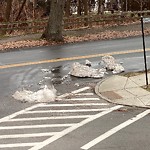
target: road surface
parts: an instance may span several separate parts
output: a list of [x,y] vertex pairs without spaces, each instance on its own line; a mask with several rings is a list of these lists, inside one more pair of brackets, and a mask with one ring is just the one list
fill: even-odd
[[[94,150],[98,149],[113,150],[127,150],[140,149],[149,150],[149,110],[138,108],[133,108],[117,105],[109,104],[93,93],[93,89],[90,89],[100,80],[96,79],[81,79],[69,77],[64,83],[59,82],[57,79],[64,76],[69,72],[71,64],[75,61],[82,62],[86,59],[89,59],[95,68],[99,67],[99,63],[102,56],[107,54],[112,55],[116,58],[118,62],[122,62],[126,71],[136,71],[144,69],[142,43],[142,41],[140,37],[136,38],[102,41],[88,42],[47,47],[42,47],[22,50],[4,53],[0,53],[0,79],[1,83],[0,90],[0,98],[1,102],[0,109],[0,149],[26,149],[35,150],[39,149],[48,150],[52,149],[59,150],[68,150],[87,149]],[[58,91],[59,96],[60,95],[71,92],[80,88],[79,92],[75,92],[70,98],[66,97],[62,102],[52,102],[48,104],[38,104],[22,103],[12,98],[12,94],[16,91],[24,88],[29,89],[34,91],[38,90],[40,86],[40,81],[46,76],[47,76],[56,81],[54,85]],[[147,58],[149,64],[149,55],[150,45],[149,43],[150,37],[146,37]],[[47,73],[40,71],[43,69],[55,70],[51,73]],[[80,89],[88,87],[90,87],[86,91]]]

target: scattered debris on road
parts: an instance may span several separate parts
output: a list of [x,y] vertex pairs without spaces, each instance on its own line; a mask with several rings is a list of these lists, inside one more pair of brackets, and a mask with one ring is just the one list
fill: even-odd
[[55,101],[56,95],[56,90],[53,85],[50,90],[50,88],[48,88],[45,84],[45,87],[44,88],[39,90],[36,92],[34,92],[26,90],[20,91],[16,91],[13,95],[13,97],[17,100],[19,100],[23,102],[31,102],[29,103],[38,102],[46,102]]
[[103,56],[102,58],[101,65],[105,68],[107,69],[105,70],[112,71],[113,74],[117,74],[123,72],[124,72],[124,67],[120,64],[116,63],[116,61],[114,57],[110,56]]
[[84,65],[81,64],[77,62],[73,63],[71,70],[69,74],[73,76],[80,77],[89,77],[96,78],[100,78],[104,77],[104,72],[101,72],[97,69],[95,69],[91,67]]
[[[62,73],[63,69],[66,71],[62,66],[54,67],[56,68],[45,69],[41,69],[41,70],[43,73],[43,79],[37,84],[40,86],[40,90],[33,92],[29,90],[16,91],[13,96],[14,98],[23,102],[45,102],[54,101],[57,99],[56,96],[56,90],[53,85],[58,84],[63,84],[67,83],[67,81],[71,82],[71,76],[73,76],[81,78],[91,78],[100,79],[104,77],[106,75],[104,74],[109,74],[109,71],[112,71],[113,74],[117,74],[123,72],[124,70],[123,66],[120,64],[116,63],[116,61],[114,57],[110,56],[104,56],[99,64],[97,62],[97,69],[94,68],[92,62],[88,61],[90,60],[85,60],[85,62],[86,63],[82,64],[78,62],[73,63],[71,67],[70,65],[67,69],[68,72]],[[77,87],[81,86],[77,83],[73,85]]]
[[105,71],[112,71],[113,74],[115,74],[119,73],[124,72],[124,69],[122,65],[117,63],[116,62],[114,57],[110,56],[106,56],[102,57],[102,62],[101,60],[100,65],[104,68],[98,69],[96,69],[92,68],[92,63],[88,60],[85,61],[85,65],[81,64],[77,62],[73,63],[70,73],[70,75],[78,77],[86,77],[99,78],[103,78],[105,73],[108,73]]

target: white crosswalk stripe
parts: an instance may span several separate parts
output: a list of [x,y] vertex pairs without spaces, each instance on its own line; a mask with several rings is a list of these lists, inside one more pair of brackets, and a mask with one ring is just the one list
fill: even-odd
[[48,104],[41,106],[44,107],[60,107],[73,106],[101,106],[110,105],[107,103],[82,103],[80,104],[76,103],[74,104]]
[[70,98],[72,99],[68,99],[66,100],[73,101],[86,101],[90,100],[95,101],[99,100],[99,98]]
[[64,113],[67,112],[92,112],[90,111],[94,112],[97,111],[95,112],[100,111],[104,111],[108,109],[109,108],[103,108],[101,109],[77,109],[73,110],[75,109],[71,110],[48,110],[34,111],[29,111],[24,113],[26,114],[30,114],[41,113],[39,114],[43,113],[47,113],[60,112]]
[[21,134],[23,135],[19,134],[7,135],[2,135],[1,134],[0,139],[4,139],[17,138],[21,138],[32,137],[36,137],[49,136],[47,137],[52,136],[57,134],[57,132],[51,132],[49,133],[36,133],[32,134],[34,133],[30,134]]
[[59,119],[59,120],[62,119],[71,119],[84,118],[88,118],[92,116],[93,115],[82,115],[84,116],[81,115],[79,116],[61,116],[47,117],[43,117],[29,118],[21,118],[13,119],[5,121],[6,122],[12,122],[27,121],[31,121],[42,120],[46,120]]
[[[58,97],[65,99],[54,103],[50,103],[46,104],[46,103],[37,104],[35,105],[15,113],[9,116],[0,119],[0,149],[20,147],[27,147],[32,150],[37,150],[54,141],[60,138],[68,133],[97,118],[107,114],[122,107],[118,105],[119,106],[112,107],[107,103],[101,102],[99,98],[95,94],[90,91],[90,87],[85,87],[72,92],[71,94],[67,93]],[[39,138],[43,137],[47,138],[44,140],[39,141]],[[30,141],[34,136],[35,141]],[[3,139],[5,139],[5,143],[3,143]],[[13,142],[17,139],[16,143]],[[24,142],[23,140],[27,141],[29,142]],[[69,97],[67,100],[67,95]],[[38,139],[36,142],[36,137]],[[11,134],[8,133],[11,131]]]

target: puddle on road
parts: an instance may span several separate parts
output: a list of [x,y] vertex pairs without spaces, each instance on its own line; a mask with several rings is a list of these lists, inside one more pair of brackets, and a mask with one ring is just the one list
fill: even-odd
[[[80,81],[84,82],[86,79],[86,81],[96,78],[94,79],[99,79],[104,77],[104,75],[107,76],[107,74],[113,74],[108,71],[107,73],[106,70],[107,69],[101,69],[101,68],[105,67],[100,64],[102,63],[97,62],[93,62],[85,61],[87,62],[80,63],[76,63],[77,64],[77,68],[73,68],[74,63],[71,64],[71,63],[54,67],[49,66],[48,68],[42,68],[41,71],[43,77],[42,78],[39,82],[38,80],[38,90],[34,91],[25,89],[18,91],[16,91],[13,95],[14,98],[23,102],[45,102],[54,101],[56,97],[56,90],[54,87],[58,85],[60,85],[60,86],[69,84],[73,82],[74,84],[74,86],[80,86]],[[73,76],[71,73],[72,69],[74,71]],[[102,73],[102,76],[99,76],[100,73]]]

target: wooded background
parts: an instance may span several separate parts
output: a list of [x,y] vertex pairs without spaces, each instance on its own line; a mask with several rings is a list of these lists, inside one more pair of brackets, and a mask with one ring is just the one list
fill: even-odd
[[[58,13],[64,13],[63,22],[63,29],[69,29],[76,28],[86,26],[92,26],[96,24],[100,24],[101,25],[106,23],[111,22],[111,23],[116,21],[121,22],[126,19],[126,20],[130,19],[131,20],[142,15],[149,15],[150,13],[148,10],[150,10],[150,0],[64,0],[65,3],[63,12]],[[0,34],[10,34],[13,32],[19,32],[17,31],[26,32],[42,32],[45,28],[48,21],[49,14],[55,12],[51,12],[51,5],[52,1],[55,2],[64,1],[62,0],[0,0]],[[57,20],[57,16],[54,16],[55,18]]]

